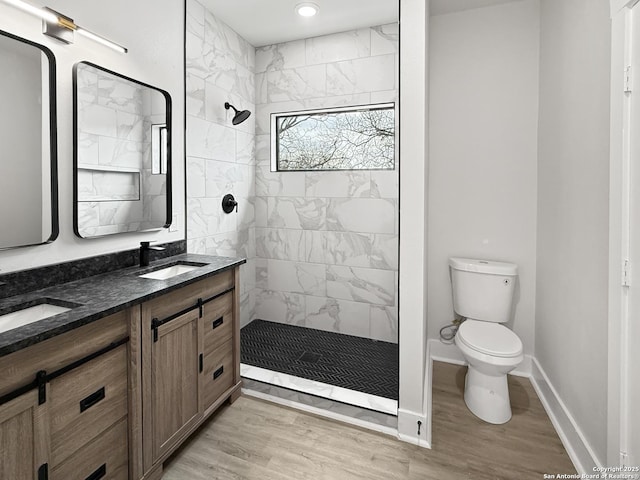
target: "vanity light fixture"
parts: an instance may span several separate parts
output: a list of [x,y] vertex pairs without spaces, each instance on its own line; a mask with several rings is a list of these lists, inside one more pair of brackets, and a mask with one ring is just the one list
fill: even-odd
[[2,0],[6,3],[38,17],[46,21],[51,22],[58,22],[58,17],[53,13],[34,6],[20,0]]
[[76,25],[75,32],[82,36],[83,36],[108,47],[120,53],[127,53],[128,49],[105,38],[81,27]]
[[70,44],[74,42],[74,32],[81,35],[121,53],[127,53],[128,49],[79,26],[72,19],[53,10],[47,7],[39,8],[21,0],[0,0],[5,3],[13,6],[42,19],[43,23],[43,34],[47,35],[65,43]]
[[304,2],[296,5],[295,10],[297,14],[303,17],[312,17],[316,15],[319,11],[319,7],[315,3],[309,2]]

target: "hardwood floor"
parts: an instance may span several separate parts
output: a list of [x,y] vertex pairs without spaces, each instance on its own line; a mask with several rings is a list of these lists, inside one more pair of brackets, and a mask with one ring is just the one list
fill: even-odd
[[392,437],[361,429],[270,403],[243,396],[232,405],[225,407],[197,432],[165,467],[164,480],[246,479],[251,480],[297,480],[312,479],[339,480],[362,479],[404,480],[511,479],[542,479],[544,473],[576,473],[528,379],[517,377],[509,377],[513,417],[507,424],[497,426],[484,423],[467,410],[462,395],[466,368],[434,361],[432,450],[425,449],[402,442]]

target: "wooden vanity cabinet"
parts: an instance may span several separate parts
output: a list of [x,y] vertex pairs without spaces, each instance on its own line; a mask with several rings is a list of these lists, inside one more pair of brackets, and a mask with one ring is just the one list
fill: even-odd
[[240,390],[238,296],[235,288],[238,274],[236,268],[199,281],[142,304],[141,308],[140,349],[142,370],[141,375],[141,399],[142,407],[139,417],[142,423],[142,438],[140,442],[143,452],[142,478],[159,479],[162,471],[162,463],[225,399],[235,400]]
[[162,476],[162,462],[213,412],[227,399],[235,400],[240,392],[238,271],[236,267],[83,326],[0,358],[0,480],[154,480]]
[[28,480],[41,478],[49,461],[49,446],[47,441],[48,413],[46,404],[39,405],[37,391],[31,390],[0,406],[0,479]]
[[106,478],[124,480],[128,478],[128,330],[132,311],[126,310],[77,329],[0,358],[0,371],[4,372],[0,379],[0,479],[23,480],[41,479],[56,480],[78,480]]

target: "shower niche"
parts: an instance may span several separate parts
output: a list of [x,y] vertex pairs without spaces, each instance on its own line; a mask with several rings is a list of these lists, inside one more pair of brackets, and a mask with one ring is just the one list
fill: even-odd
[[151,231],[169,227],[171,220],[171,101],[167,92],[87,62],[80,62],[74,68],[74,227],[77,237],[88,238],[130,232]]

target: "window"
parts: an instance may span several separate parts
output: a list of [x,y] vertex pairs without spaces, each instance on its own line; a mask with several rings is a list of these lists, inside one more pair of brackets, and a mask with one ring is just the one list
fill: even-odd
[[273,171],[353,170],[362,169],[394,169],[395,133],[394,103],[283,113],[274,113],[271,117],[271,162]]
[[167,129],[166,124],[154,124],[151,126],[152,130],[151,144],[152,154],[152,174],[167,174],[167,148],[168,144],[167,139]]

